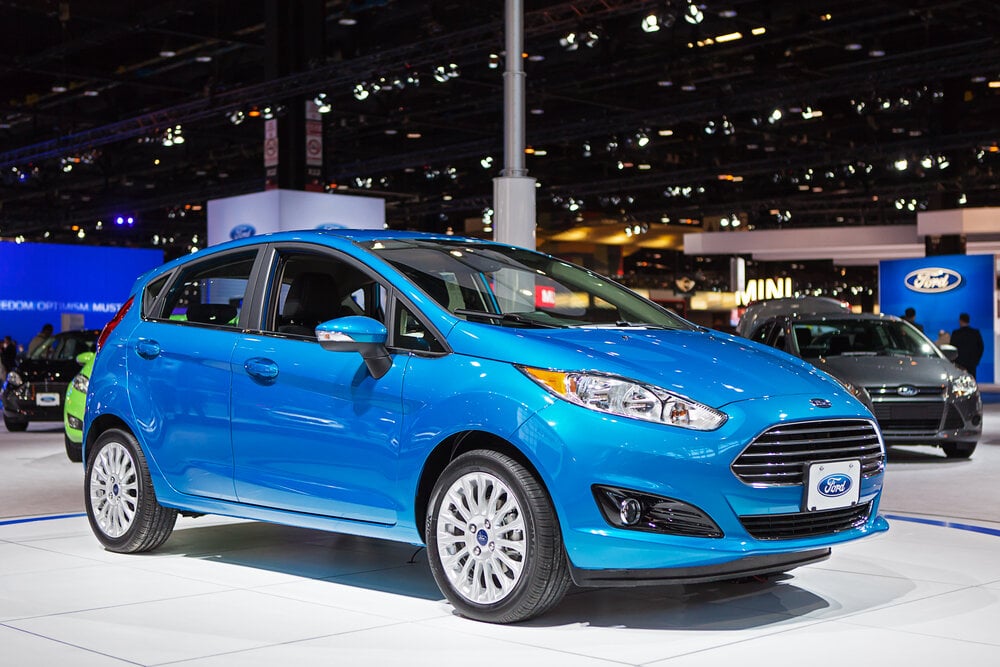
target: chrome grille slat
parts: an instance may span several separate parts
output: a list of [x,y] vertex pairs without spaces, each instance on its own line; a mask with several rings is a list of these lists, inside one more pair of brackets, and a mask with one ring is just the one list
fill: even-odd
[[[814,444],[814,441],[807,439],[785,440],[758,438],[758,441],[772,443],[777,446],[785,447],[794,445],[805,444]],[[832,438],[826,439],[825,442],[833,443],[834,442],[852,442],[861,437],[865,437],[868,435],[859,433],[857,436]],[[877,445],[877,439],[872,436],[869,439]]]
[[[884,452],[877,430],[871,422],[862,420],[830,420],[777,425],[761,434],[750,443],[733,462],[731,469],[740,480],[749,484],[786,485],[799,485],[803,483],[804,466],[807,462],[831,458],[841,459],[856,458],[861,461],[863,477],[868,477],[880,473],[884,466]],[[848,442],[854,442],[853,446],[843,446]],[[808,449],[803,449],[802,445],[809,445]]]

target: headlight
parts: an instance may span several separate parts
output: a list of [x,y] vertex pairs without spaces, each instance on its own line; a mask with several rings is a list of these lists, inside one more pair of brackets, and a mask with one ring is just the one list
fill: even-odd
[[970,396],[976,392],[978,388],[976,381],[971,375],[964,374],[951,380],[951,392],[954,397],[961,397]]
[[658,387],[644,384],[618,377],[579,372],[563,372],[524,367],[519,367],[528,377],[558,396],[568,401],[596,411],[695,430],[706,431],[717,429],[725,423],[727,417],[724,413]]
[[21,377],[16,371],[12,371],[7,374],[6,381],[10,386],[15,387],[21,386],[24,383]]
[[73,379],[72,384],[74,389],[85,394],[87,393],[89,385],[89,377],[84,374],[77,374]]

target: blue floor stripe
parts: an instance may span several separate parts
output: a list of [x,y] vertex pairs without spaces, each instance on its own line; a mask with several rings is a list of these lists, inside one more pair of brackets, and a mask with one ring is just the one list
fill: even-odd
[[75,514],[52,515],[20,519],[8,520],[0,520],[0,526],[19,524],[69,518],[76,518],[86,516],[86,513],[79,513]]
[[888,519],[900,521],[904,521],[922,524],[949,528],[974,532],[1000,537],[1000,529],[983,527],[944,520],[939,520],[887,514],[882,515]]

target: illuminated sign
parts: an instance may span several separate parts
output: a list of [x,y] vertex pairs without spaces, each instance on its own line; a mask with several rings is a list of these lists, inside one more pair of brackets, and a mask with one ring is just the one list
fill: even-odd
[[746,289],[735,291],[737,306],[745,306],[754,301],[789,297],[793,296],[791,277],[779,278],[755,279],[747,281]]
[[957,288],[962,282],[962,277],[956,270],[938,267],[928,267],[909,272],[903,280],[908,290],[921,293],[943,293]]

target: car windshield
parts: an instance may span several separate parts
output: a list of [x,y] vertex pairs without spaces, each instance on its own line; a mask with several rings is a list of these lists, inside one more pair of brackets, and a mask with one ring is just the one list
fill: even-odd
[[677,329],[690,329],[694,326],[666,309],[589,270],[540,253],[518,248],[456,241],[394,240],[367,243],[367,248],[405,275],[444,308],[464,319],[497,325],[538,328],[553,327],[635,327]]
[[33,351],[29,359],[42,359],[62,361],[75,359],[82,352],[94,351],[96,340],[96,333],[81,333],[61,334],[51,337]]
[[801,355],[805,358],[840,356],[861,356],[900,355],[920,357],[936,357],[940,355],[935,345],[913,327],[903,322],[891,320],[829,319],[801,320],[794,323],[793,328]]

